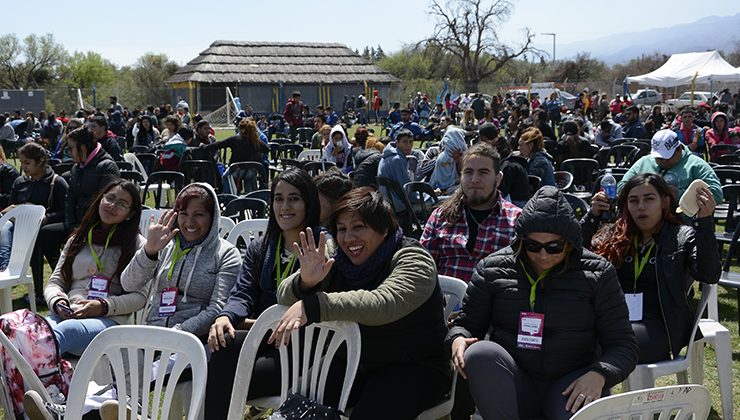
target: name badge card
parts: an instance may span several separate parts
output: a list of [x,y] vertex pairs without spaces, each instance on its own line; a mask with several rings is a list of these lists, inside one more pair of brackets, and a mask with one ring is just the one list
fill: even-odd
[[110,280],[106,277],[98,274],[92,276],[89,287],[88,295],[88,299],[92,299],[107,298],[109,294]]
[[626,293],[625,298],[629,313],[629,321],[632,322],[641,321],[643,317],[643,293]]
[[519,328],[517,338],[517,347],[523,349],[539,350],[542,348],[544,325],[544,314],[532,312],[521,312],[519,319]]
[[175,313],[176,309],[178,290],[174,287],[170,288],[166,288],[162,291],[160,300],[159,315],[161,317],[168,317]]

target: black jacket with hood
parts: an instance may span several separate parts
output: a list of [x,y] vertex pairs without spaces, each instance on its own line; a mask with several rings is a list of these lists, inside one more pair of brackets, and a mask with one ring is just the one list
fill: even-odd
[[[516,237],[511,245],[481,260],[477,266],[467,290],[460,316],[454,321],[447,338],[449,346],[458,336],[482,338],[490,331],[491,340],[499,344],[511,354],[518,366],[534,379],[550,381],[584,368],[601,373],[606,378],[605,387],[610,387],[624,380],[633,369],[637,361],[638,348],[628,318],[628,309],[613,266],[603,258],[583,249],[580,226],[566,200],[556,187],[547,186],[540,189],[525,206],[516,223]],[[562,235],[572,247],[568,259],[540,282],[537,290],[534,311],[545,315],[542,349],[538,350],[519,349],[516,345],[520,312],[530,312],[529,298],[531,286],[523,271],[516,253],[522,238],[533,232],[548,232]]]
[[64,224],[66,229],[71,231],[80,223],[90,202],[98,193],[105,186],[112,181],[120,177],[120,172],[116,164],[108,153],[101,147],[100,151],[87,165],[83,166],[76,164],[70,169],[70,180],[66,198]]
[[[693,220],[691,226],[664,223],[659,232],[653,236],[657,246],[655,267],[658,290],[659,302],[645,302],[645,305],[658,305],[662,313],[668,335],[670,349],[674,358],[678,355],[682,348],[688,345],[694,320],[694,312],[688,301],[692,298],[694,279],[702,283],[713,284],[718,282],[722,269],[711,216]],[[588,246],[598,227],[599,222],[589,214],[582,220],[583,237]]]
[[10,195],[10,200],[9,204],[24,204],[29,203],[44,206],[46,209],[46,224],[62,222],[64,217],[66,194],[68,189],[68,185],[65,179],[61,176],[55,174],[51,168],[47,166],[43,177],[38,180],[25,176],[18,177],[13,184]]

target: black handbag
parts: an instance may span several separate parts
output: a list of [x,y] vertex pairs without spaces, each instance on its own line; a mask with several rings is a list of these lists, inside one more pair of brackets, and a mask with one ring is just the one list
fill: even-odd
[[270,416],[270,420],[276,420],[280,419],[291,420],[341,420],[341,412],[334,408],[320,404],[306,397],[299,394],[290,394],[287,398],[281,405],[276,412]]

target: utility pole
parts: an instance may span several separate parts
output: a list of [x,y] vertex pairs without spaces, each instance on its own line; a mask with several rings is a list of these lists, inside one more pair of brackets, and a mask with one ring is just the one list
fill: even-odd
[[542,33],[543,34],[541,35],[552,36],[553,40],[553,46],[552,61],[555,62],[556,60],[556,33]]

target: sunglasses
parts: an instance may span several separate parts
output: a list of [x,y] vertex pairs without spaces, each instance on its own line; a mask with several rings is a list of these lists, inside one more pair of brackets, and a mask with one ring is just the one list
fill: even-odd
[[558,254],[563,252],[566,244],[565,240],[554,241],[545,243],[544,244],[530,239],[524,239],[523,242],[524,247],[527,252],[535,253],[539,253],[543,248],[549,254]]

